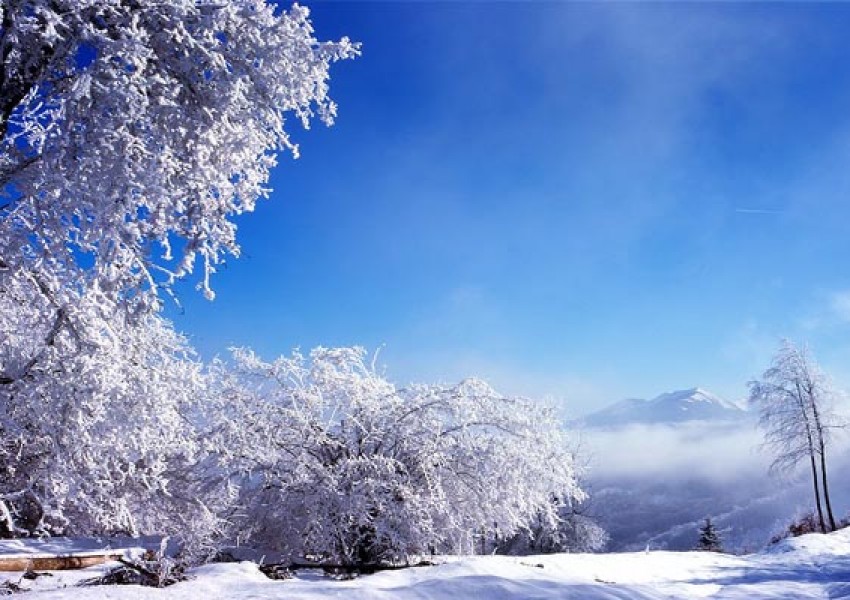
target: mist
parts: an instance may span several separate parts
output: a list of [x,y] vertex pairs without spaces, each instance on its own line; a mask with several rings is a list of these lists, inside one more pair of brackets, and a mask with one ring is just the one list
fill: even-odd
[[766,471],[772,458],[760,448],[762,438],[754,423],[726,423],[693,421],[679,424],[637,424],[609,430],[591,430],[580,433],[589,471],[593,477],[603,478],[622,477],[703,477],[720,482],[729,482],[742,476]]
[[[782,476],[768,474],[772,456],[762,446],[762,436],[753,419],[734,422],[707,422],[697,421],[675,424],[630,425],[613,429],[590,429],[577,433],[580,440],[580,454],[586,463],[585,483],[592,497],[587,509],[611,534],[610,550],[668,549],[689,550],[696,545],[698,526],[709,516],[720,530],[726,551],[741,553],[759,550],[787,528],[788,524],[813,509],[810,475],[803,467]],[[830,455],[832,496],[837,518],[844,518],[850,510],[850,483],[839,476],[850,466],[850,445],[845,435],[836,436]]]

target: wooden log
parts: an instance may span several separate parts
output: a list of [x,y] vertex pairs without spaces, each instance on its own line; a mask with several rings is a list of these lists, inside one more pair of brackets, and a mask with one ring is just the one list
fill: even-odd
[[4,557],[0,554],[0,571],[39,571],[79,569],[97,565],[112,561],[117,561],[123,557],[123,553],[114,551],[105,551],[101,553],[91,553],[50,556],[41,555],[33,556],[16,556]]

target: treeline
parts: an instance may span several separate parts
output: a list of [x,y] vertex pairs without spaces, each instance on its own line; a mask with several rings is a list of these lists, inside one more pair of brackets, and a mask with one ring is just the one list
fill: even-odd
[[[267,362],[246,349],[235,349],[229,359],[203,364],[165,319],[148,314],[134,322],[117,319],[99,322],[93,305],[83,296],[75,306],[74,327],[63,328],[25,374],[0,387],[0,534],[10,536],[44,534],[168,534],[178,537],[191,561],[210,560],[224,545],[252,543],[296,559],[310,558],[344,564],[371,564],[403,560],[411,554],[476,552],[484,534],[488,552],[598,550],[605,542],[604,532],[574,510],[585,497],[578,483],[575,461],[559,421],[551,409],[530,400],[502,396],[482,381],[471,379],[452,385],[415,385],[399,389],[384,377],[361,348],[320,348]],[[18,278],[0,294],[0,326],[7,335],[1,348],[3,365],[28,365],[34,342],[49,334],[51,308],[28,278]]]

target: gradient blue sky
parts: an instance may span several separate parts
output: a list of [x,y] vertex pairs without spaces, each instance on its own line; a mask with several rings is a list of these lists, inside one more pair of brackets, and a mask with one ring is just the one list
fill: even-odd
[[347,36],[363,42],[363,57],[333,66],[331,88],[340,109],[336,126],[295,132],[303,155],[299,160],[283,159],[273,175],[274,196],[239,221],[244,256],[214,278],[218,298],[210,304],[185,287],[182,310],[168,313],[206,357],[246,344],[269,356],[316,345],[385,345],[380,361],[398,383],[482,375],[507,392],[557,399],[575,415],[627,396],[650,397],[667,390],[700,385],[735,401],[746,394],[746,381],[763,371],[781,335],[807,341],[840,383],[850,380],[850,4],[649,4],[309,2],[319,38]]

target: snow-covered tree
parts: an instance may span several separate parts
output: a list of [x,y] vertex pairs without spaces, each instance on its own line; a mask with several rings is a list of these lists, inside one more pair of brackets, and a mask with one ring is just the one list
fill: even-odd
[[601,552],[607,545],[611,537],[594,519],[582,513],[581,507],[576,505],[561,507],[558,521],[554,524],[536,515],[527,526],[512,536],[496,540],[496,550],[498,554],[519,555],[561,553],[582,553]]
[[[154,502],[189,503],[198,477],[166,477],[169,471],[207,468],[209,461],[187,461],[197,445],[185,404],[199,400],[199,369],[183,339],[148,309],[159,305],[161,293],[201,264],[200,288],[211,298],[210,276],[225,257],[239,253],[233,216],[253,210],[257,200],[268,194],[267,179],[280,151],[298,152],[289,118],[307,127],[316,119],[331,125],[337,109],[327,93],[330,63],[359,53],[351,41],[321,42],[315,38],[307,9],[296,5],[286,11],[265,0],[1,0],[0,5],[0,409],[0,533],[21,533],[39,527],[90,533],[96,530],[151,530],[163,512]],[[216,521],[217,515],[194,502],[203,517],[196,523]]]
[[596,520],[577,511],[571,511],[563,515],[557,530],[557,540],[560,547],[560,552],[573,552],[580,553],[599,552],[603,551],[610,541],[610,537],[607,531],[598,524]]
[[345,38],[337,42],[319,42],[314,36],[307,9],[296,5],[284,12],[265,0],[4,0],[0,5],[0,235],[0,276],[19,269],[37,273],[46,292],[70,285],[92,287],[92,292],[133,302],[191,272],[199,260],[203,271],[200,287],[211,297],[209,278],[226,254],[238,254],[233,216],[253,209],[258,198],[267,195],[266,182],[279,150],[298,152],[288,130],[289,114],[307,128],[314,117],[330,125],[337,109],[328,96],[329,64],[355,55],[359,49]]
[[[134,322],[98,319],[98,303],[84,295],[66,309],[71,319],[85,312],[88,328],[51,331],[53,306],[29,278],[8,279],[0,291],[0,371],[25,373],[13,382],[0,387],[0,521],[6,534],[26,534],[35,529],[82,533],[105,531],[161,531],[165,498],[169,498],[169,472],[185,467],[195,454],[194,434],[186,419],[192,405],[202,397],[202,372],[185,342],[163,319],[150,314]],[[36,504],[38,519],[19,511],[21,498]],[[45,336],[53,338],[47,347],[39,343]]]
[[[555,524],[560,507],[584,497],[576,482],[574,462],[553,412],[528,400],[500,396],[480,380],[467,380],[453,386],[425,385],[397,388],[379,374],[360,348],[316,349],[307,358],[298,353],[267,363],[249,351],[239,350],[234,353],[235,372],[220,365],[220,420],[209,440],[225,452],[220,458],[228,482],[240,481],[245,524],[254,526],[254,541],[279,548],[295,556],[310,556],[350,564],[376,563],[430,550],[471,552],[475,531],[495,525],[508,536],[527,526],[533,517]],[[553,495],[563,500],[553,504]]]
[[706,518],[699,530],[699,539],[697,549],[702,551],[717,552],[722,552],[722,544],[720,536],[710,518]]
[[794,469],[802,462],[807,462],[811,470],[814,497],[821,530],[828,531],[824,512],[824,503],[830,530],[834,530],[836,526],[829,495],[826,454],[830,439],[830,431],[837,423],[832,405],[836,393],[831,383],[805,347],[799,348],[785,339],[773,359],[771,367],[763,373],[761,380],[750,382],[749,402],[760,410],[760,424],[764,429],[765,443],[776,455],[770,468],[776,472],[786,472]]

